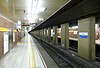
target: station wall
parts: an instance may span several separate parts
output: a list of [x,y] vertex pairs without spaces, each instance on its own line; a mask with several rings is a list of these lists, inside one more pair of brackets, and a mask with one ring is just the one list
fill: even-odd
[[[10,51],[10,45],[13,44],[12,46],[15,46],[17,44],[18,40],[18,32],[15,27],[14,23],[6,18],[0,15],[0,58],[4,56],[5,54]],[[12,29],[13,33],[15,33],[15,38],[13,39],[16,40],[12,42],[14,43],[10,43],[10,40],[14,40],[12,39],[10,38],[13,37],[14,37],[13,34],[10,36],[11,32]],[[6,46],[4,46],[4,40],[8,40],[8,44],[7,42],[8,45],[6,45],[6,42],[5,44]],[[5,35],[6,32],[8,34],[8,38],[4,37]],[[5,52],[4,54],[5,49],[8,49],[6,53]],[[4,47],[8,47],[6,48]]]

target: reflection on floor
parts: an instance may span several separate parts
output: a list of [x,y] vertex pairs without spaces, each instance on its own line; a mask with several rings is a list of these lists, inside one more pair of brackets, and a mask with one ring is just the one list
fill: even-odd
[[[39,54],[34,43],[34,41],[33,43],[30,35],[28,35],[24,37],[21,41],[22,42],[19,42],[17,46],[10,51],[5,57],[0,60],[0,68],[44,68],[43,64],[39,56]],[[33,45],[35,46],[32,46]],[[35,49],[35,52],[34,51]],[[34,55],[35,54],[35,57]]]

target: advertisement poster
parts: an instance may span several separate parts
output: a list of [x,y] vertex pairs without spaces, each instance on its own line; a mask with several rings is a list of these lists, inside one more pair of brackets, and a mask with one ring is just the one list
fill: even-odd
[[5,32],[4,35],[4,55],[7,51],[8,53],[8,49],[9,47],[8,48],[9,40],[9,36],[8,32]]

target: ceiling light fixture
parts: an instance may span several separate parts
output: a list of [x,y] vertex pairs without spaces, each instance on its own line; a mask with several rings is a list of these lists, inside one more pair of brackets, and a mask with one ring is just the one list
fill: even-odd
[[42,12],[44,12],[46,9],[47,8],[41,7],[40,7],[39,11]]
[[24,19],[25,20],[27,20],[26,16]]
[[36,12],[40,13],[38,12],[43,12],[47,9],[44,7],[38,7],[36,10]]
[[19,19],[16,24],[16,26],[19,30],[21,27],[21,21]]
[[43,18],[39,18],[39,21],[43,21],[45,19]]
[[28,8],[29,8],[28,12],[29,12],[27,17],[29,18],[27,18],[29,21],[29,23],[32,23],[32,21],[40,20],[43,21],[45,19],[38,19],[38,15],[37,14],[41,12],[43,12],[47,9],[41,5],[43,4],[41,1],[37,0],[30,0],[28,3]]
[[73,26],[72,29],[77,29],[79,27],[77,26]]
[[33,23],[31,22],[34,21],[34,19],[33,21],[36,9],[37,4],[37,0],[29,0],[28,5],[28,13],[27,17],[29,21],[29,23]]
[[38,17],[39,16],[35,15],[34,16],[33,20],[36,20]]

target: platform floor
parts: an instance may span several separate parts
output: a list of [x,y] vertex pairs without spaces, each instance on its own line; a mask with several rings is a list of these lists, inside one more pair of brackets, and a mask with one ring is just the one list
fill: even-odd
[[[0,68],[47,68],[47,66],[41,54],[41,53],[36,45],[34,41],[30,35],[26,35],[21,41],[21,42],[18,43],[17,46],[16,46],[9,52],[0,60]],[[48,62],[50,62],[49,60]]]

